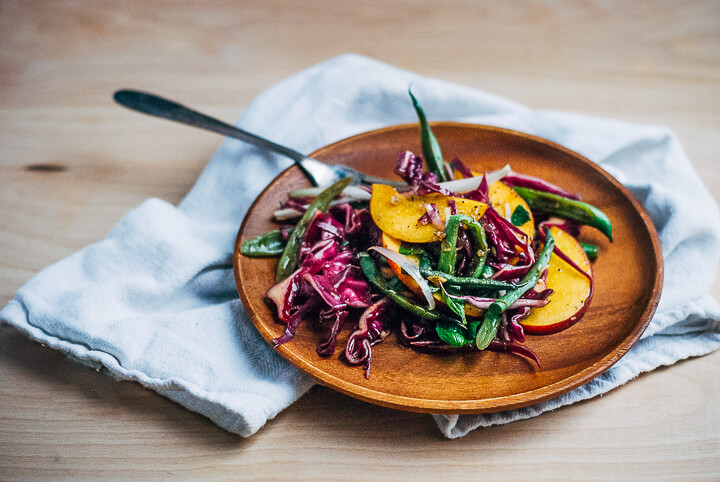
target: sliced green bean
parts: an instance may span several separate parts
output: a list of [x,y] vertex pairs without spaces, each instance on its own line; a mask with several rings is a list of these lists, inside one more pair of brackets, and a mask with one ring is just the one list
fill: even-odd
[[[454,275],[457,256],[457,242],[460,224],[465,225],[468,231],[472,233],[475,239],[475,249],[473,255],[473,262],[475,268],[472,274],[471,278],[478,278],[484,265],[487,254],[487,245],[485,237],[484,228],[472,218],[463,214],[456,214],[449,217],[446,224],[445,235],[441,243],[441,252],[437,267],[437,271],[450,275]],[[440,293],[442,301],[456,314],[460,317],[463,325],[467,324],[465,313],[465,302],[447,296],[444,291]]]
[[352,178],[343,178],[322,191],[312,202],[300,220],[295,227],[284,249],[277,266],[276,275],[276,283],[284,280],[294,272],[297,266],[299,258],[302,240],[314,216],[316,211],[323,212],[327,211],[332,200],[340,194],[351,182]]
[[425,254],[426,254],[425,250],[421,248],[414,247],[410,247],[406,246],[403,243],[399,249],[399,253],[405,255],[410,255],[419,256]]
[[450,323],[458,323],[436,311],[426,309],[405,297],[397,291],[391,288],[389,283],[382,276],[378,270],[374,262],[367,253],[359,253],[359,259],[361,268],[367,279],[396,304],[401,308],[419,317],[430,320],[443,320]]
[[492,303],[488,309],[481,323],[479,322],[472,323],[469,329],[470,334],[477,330],[475,337],[475,345],[480,350],[484,350],[491,342],[495,337],[501,321],[501,314],[507,309],[524,294],[535,286],[543,271],[547,268],[553,249],[555,242],[548,228],[546,232],[545,244],[536,262],[522,279],[518,287],[510,291]]
[[516,186],[515,191],[527,202],[531,209],[541,211],[561,217],[577,221],[582,224],[594,227],[600,230],[612,243],[612,226],[610,221],[606,214],[599,209],[589,204],[557,195]]
[[463,217],[470,219],[469,217],[462,215],[453,215],[448,218],[445,229],[445,236],[441,242],[441,250],[440,257],[438,261],[437,270],[450,274],[454,274],[456,258],[457,258],[457,241],[460,223]]
[[432,277],[437,277],[450,284],[464,287],[482,289],[490,289],[494,290],[503,289],[513,289],[518,287],[519,285],[491,279],[479,279],[467,277],[462,277],[448,274],[440,271],[434,270],[421,266],[420,267],[420,272],[425,278]]
[[475,261],[475,266],[471,275],[474,278],[480,278],[483,273],[485,268],[485,264],[489,250],[484,227],[480,221],[476,221],[467,225],[467,228],[474,234],[477,244],[475,248],[476,252]]
[[457,255],[457,240],[459,232],[459,227],[462,223],[473,236],[475,241],[473,257],[474,268],[471,277],[478,278],[482,272],[487,255],[488,249],[484,228],[479,222],[469,216],[462,214],[456,214],[449,217],[447,221],[445,232],[445,236],[441,244],[441,254],[438,263],[438,270],[452,275],[454,273]]

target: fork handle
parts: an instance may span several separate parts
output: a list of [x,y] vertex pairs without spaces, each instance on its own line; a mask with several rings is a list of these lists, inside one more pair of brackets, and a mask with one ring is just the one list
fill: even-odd
[[194,110],[188,107],[153,94],[132,90],[118,90],[113,97],[117,103],[136,111],[214,132],[241,140],[260,148],[274,152],[290,158],[313,183],[317,185],[314,178],[303,165],[303,161],[309,159],[304,154],[251,133]]

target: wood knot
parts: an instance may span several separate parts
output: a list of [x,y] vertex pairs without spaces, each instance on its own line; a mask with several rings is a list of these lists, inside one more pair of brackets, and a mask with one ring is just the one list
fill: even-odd
[[24,166],[24,170],[34,172],[62,172],[67,170],[67,167],[65,165],[58,163],[37,163]]

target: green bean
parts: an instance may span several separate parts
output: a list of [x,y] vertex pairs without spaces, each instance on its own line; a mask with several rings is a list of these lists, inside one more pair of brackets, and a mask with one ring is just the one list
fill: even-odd
[[612,243],[612,228],[611,223],[607,215],[597,208],[589,204],[580,201],[569,199],[558,195],[515,186],[515,191],[527,202],[531,209],[541,211],[577,221],[582,224],[594,227],[600,230]]
[[500,289],[513,289],[519,286],[514,284],[496,280],[488,279],[479,279],[467,277],[463,277],[452,275],[439,271],[430,269],[421,265],[419,269],[421,274],[426,278],[431,277],[437,277],[452,285],[457,285],[466,288],[491,289],[497,290]]
[[457,242],[459,226],[462,223],[470,233],[472,233],[475,239],[475,252],[473,258],[473,263],[475,267],[471,276],[473,278],[478,278],[483,270],[488,250],[487,242],[483,226],[478,222],[469,216],[461,214],[449,216],[445,231],[445,236],[441,244],[441,254],[438,263],[438,270],[453,275],[455,266],[457,251]]
[[[241,254],[248,257],[267,257],[281,255],[287,242],[282,233],[278,228],[267,232],[261,235],[243,242],[240,249]],[[294,228],[289,228],[286,232],[291,233]]]
[[397,291],[391,288],[389,283],[382,276],[378,270],[374,262],[367,253],[359,253],[359,259],[361,268],[367,279],[396,304],[401,308],[419,317],[430,320],[443,320],[456,323],[455,321],[435,311],[429,310],[418,305],[414,302],[406,298]]
[[300,220],[295,227],[284,249],[277,266],[276,275],[276,282],[282,281],[295,271],[299,258],[302,240],[314,216],[316,211],[324,212],[328,209],[331,202],[338,195],[351,183],[352,178],[343,178],[322,191],[312,202]]
[[470,219],[469,217],[462,215],[453,215],[448,218],[445,229],[445,236],[441,243],[441,252],[437,267],[438,271],[450,274],[454,274],[455,265],[457,254],[457,250],[456,246],[460,223],[463,217]]
[[583,249],[591,262],[597,260],[599,253],[599,246],[588,243],[581,242],[580,244]]
[[[437,271],[449,274],[454,275],[455,267],[457,256],[457,242],[459,231],[459,227],[461,223],[475,236],[475,252],[473,256],[473,260],[475,267],[471,277],[478,278],[484,265],[487,254],[487,246],[483,227],[471,217],[461,214],[452,215],[448,218],[445,230],[445,236],[441,243],[441,252],[437,267]],[[463,325],[467,324],[465,313],[465,302],[447,296],[444,291],[440,293],[441,299],[453,312],[459,316]]]
[[546,230],[545,244],[536,262],[530,269],[521,281],[519,287],[512,290],[493,302],[488,309],[481,323],[477,322],[471,324],[469,331],[471,335],[477,330],[475,337],[475,345],[480,350],[485,349],[495,337],[501,321],[501,314],[511,305],[536,284],[542,273],[547,267],[555,242],[548,228]]
[[450,179],[444,164],[440,146],[429,125],[425,113],[409,88],[408,92],[411,98],[419,120],[421,129],[421,142],[423,154],[429,170],[437,175],[439,182],[451,180]]
[[484,227],[480,221],[478,221],[467,225],[468,229],[473,233],[476,239],[477,245],[475,248],[476,254],[475,267],[471,276],[473,278],[480,278],[484,271],[486,259],[489,251]]
[[408,255],[419,256],[425,254],[425,250],[421,249],[423,248],[411,247],[405,246],[405,244],[402,244],[399,249],[399,253],[407,256]]

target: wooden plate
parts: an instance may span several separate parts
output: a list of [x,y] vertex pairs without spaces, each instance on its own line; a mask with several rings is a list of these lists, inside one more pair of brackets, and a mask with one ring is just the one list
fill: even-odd
[[[554,335],[529,336],[525,344],[537,353],[542,363],[542,369],[520,357],[504,353],[480,352],[452,355],[423,354],[397,344],[393,334],[374,348],[370,380],[364,378],[362,367],[349,367],[336,358],[349,333],[347,329],[339,339],[336,357],[322,358],[316,354],[316,345],[324,334],[313,330],[309,322],[301,325],[294,340],[277,348],[277,352],[295,366],[325,385],[360,399],[392,408],[429,413],[484,413],[522,407],[553,398],[593,379],[617,362],[637,341],[652,317],[659,299],[663,280],[663,264],[658,236],[647,214],[631,193],[607,173],[583,157],[547,140],[500,128],[454,123],[437,123],[432,125],[447,160],[457,157],[476,170],[492,170],[509,163],[515,171],[541,177],[571,191],[582,193],[584,200],[602,209],[613,222],[614,243],[610,243],[594,229],[585,227],[581,240],[600,245],[600,256],[593,266],[596,284],[593,302],[584,318],[569,329]],[[239,294],[253,322],[267,342],[281,335],[284,329],[264,300],[265,291],[273,284],[276,258],[254,259],[241,256],[238,249],[241,243],[273,228],[270,216],[290,190],[310,185],[297,168],[293,167],[282,173],[262,192],[249,211],[240,229],[235,246],[234,265]],[[421,153],[419,128],[415,125],[401,125],[361,134],[317,150],[312,156],[326,162],[345,164],[375,175],[392,178],[397,153],[406,149]]]

